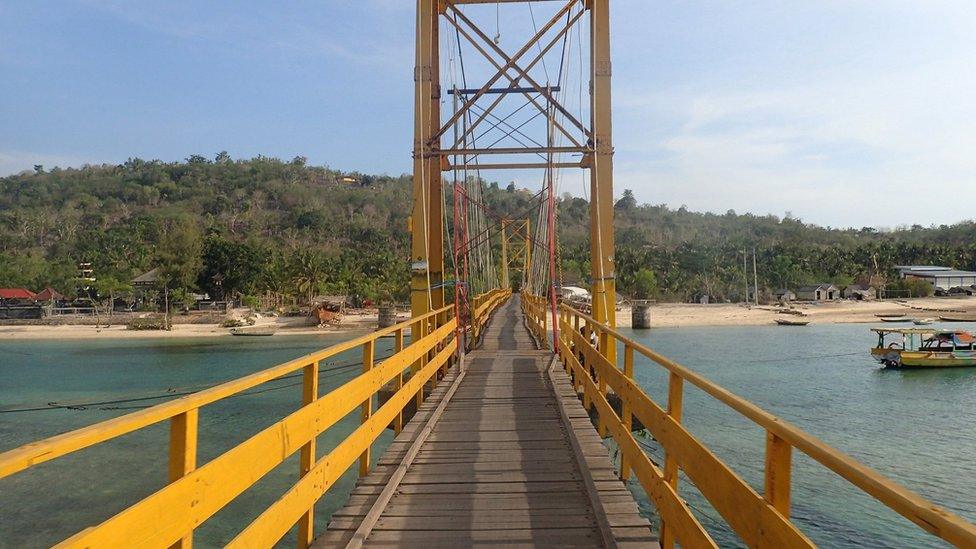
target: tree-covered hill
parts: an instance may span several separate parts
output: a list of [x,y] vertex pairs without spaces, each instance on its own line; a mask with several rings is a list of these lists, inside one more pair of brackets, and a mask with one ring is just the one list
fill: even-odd
[[[235,161],[223,152],[211,160],[198,155],[176,163],[132,159],[123,164],[44,170],[0,178],[0,287],[56,288],[71,294],[79,262],[91,262],[97,278],[122,282],[158,266],[171,288],[234,295],[273,294],[297,298],[320,293],[349,293],[374,297],[386,294],[406,296],[411,177],[372,176],[309,165],[300,157],[288,162],[266,157]],[[919,226],[883,232],[870,228],[831,230],[788,217],[698,213],[656,205],[638,205],[629,191],[616,204],[618,280],[623,294],[635,291],[637,271],[652,272],[651,290],[663,299],[684,300],[706,293],[718,299],[738,299],[743,291],[742,250],[757,248],[760,286],[770,288],[829,281],[843,285],[863,278],[884,282],[895,264],[920,263],[972,268],[976,262],[976,226],[972,223],[926,228]],[[588,202],[566,194],[559,201],[559,228],[563,278],[568,282],[584,282],[588,271]],[[486,200],[493,210],[511,216],[532,204],[532,193],[493,184],[486,187]]]

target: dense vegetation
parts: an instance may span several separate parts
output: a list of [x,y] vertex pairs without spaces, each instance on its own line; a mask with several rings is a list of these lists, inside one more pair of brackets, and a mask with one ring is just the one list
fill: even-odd
[[[177,163],[132,159],[123,164],[44,170],[0,178],[0,287],[55,288],[69,294],[76,291],[77,262],[90,261],[104,291],[124,292],[130,279],[157,266],[172,290],[207,292],[216,297],[268,295],[301,301],[319,293],[348,293],[368,297],[406,298],[410,178],[343,173],[324,167],[310,166],[300,157],[288,162],[266,157],[235,161],[223,152],[212,160],[198,155]],[[757,248],[760,287],[771,289],[828,281],[843,285],[862,280],[885,284],[895,264],[920,263],[972,268],[976,260],[976,225],[970,222],[937,228],[916,226],[890,231],[822,228],[788,217],[699,213],[657,205],[639,205],[628,191],[616,204],[618,283],[621,291],[684,301],[706,293],[717,299],[739,299],[743,290],[742,250]],[[589,269],[588,202],[566,194],[559,201],[559,231],[563,278],[566,283],[584,283]],[[486,202],[498,212],[514,216],[532,206],[532,193],[492,183],[486,189]]]

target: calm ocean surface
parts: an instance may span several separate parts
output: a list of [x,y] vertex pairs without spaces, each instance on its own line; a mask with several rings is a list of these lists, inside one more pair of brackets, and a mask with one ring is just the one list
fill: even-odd
[[[976,369],[928,371],[881,371],[866,353],[875,340],[866,325],[812,325],[806,328],[758,327],[691,328],[629,332],[638,339],[800,427],[969,520],[976,520]],[[333,344],[339,336],[274,337],[100,342],[0,342],[0,451],[109,418],[161,400],[110,403],[117,400],[160,396],[226,381]],[[106,518],[166,485],[168,425],[164,423],[0,480],[0,547],[45,547]],[[794,452],[793,515],[803,531],[824,547],[940,547],[941,543],[854,489],[831,472]],[[200,419],[200,463],[206,462],[299,406],[301,379],[287,379],[262,386],[263,392],[232,398],[203,409]],[[765,433],[691,387],[685,392],[685,420],[691,431],[756,488],[761,490]],[[284,492],[297,477],[297,457],[292,457],[196,531],[195,542],[201,547],[221,546]],[[686,480],[681,491],[722,546],[740,545]],[[355,376],[359,350],[337,357],[320,378],[325,392]],[[321,529],[356,481],[352,470],[317,505],[317,525]],[[635,375],[653,398],[664,403],[666,378],[661,369],[638,361]],[[326,453],[358,424],[358,410],[319,438],[319,455]],[[10,413],[15,409],[43,407],[50,403],[81,405],[80,409],[57,409]],[[392,436],[386,432],[373,452],[380,455]],[[661,451],[648,439],[649,452],[660,462]],[[376,353],[385,356],[391,343],[386,339]]]

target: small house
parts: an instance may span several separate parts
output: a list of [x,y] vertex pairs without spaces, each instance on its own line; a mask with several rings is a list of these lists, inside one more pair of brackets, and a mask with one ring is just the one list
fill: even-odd
[[809,285],[798,288],[796,292],[796,296],[798,300],[811,301],[829,301],[837,299],[841,296],[838,288],[832,284],[823,284]]
[[852,284],[844,289],[843,294],[843,298],[858,300],[873,300],[877,298],[877,292],[876,288],[868,284]]
[[52,288],[48,287],[43,290],[34,296],[34,301],[46,304],[55,304],[65,300],[65,296]]
[[161,274],[159,268],[155,268],[138,276],[131,281],[131,284],[136,288],[146,289],[155,288],[160,282],[160,276]]
[[0,319],[39,319],[43,317],[43,313],[42,309],[35,300],[35,295],[32,291],[22,288],[0,288]]
[[33,305],[35,301],[35,295],[32,291],[22,288],[0,288],[0,305],[13,306]]
[[797,297],[796,293],[791,290],[787,289],[779,289],[774,294],[777,301],[785,302],[796,301]]

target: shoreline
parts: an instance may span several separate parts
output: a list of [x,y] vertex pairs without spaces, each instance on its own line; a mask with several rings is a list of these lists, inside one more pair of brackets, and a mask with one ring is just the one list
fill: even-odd
[[[806,302],[791,303],[790,308],[803,314],[800,316],[778,313],[783,307],[775,305],[717,304],[708,305],[664,303],[652,304],[650,308],[651,321],[650,328],[670,328],[724,326],[752,326],[775,325],[775,319],[794,319],[801,318],[813,324],[884,324],[877,315],[882,314],[902,314],[909,318],[931,318],[937,321],[940,315],[976,315],[976,296],[947,298],[935,297],[880,301],[863,301],[843,300],[816,303]],[[625,307],[616,313],[618,327],[631,328],[631,311],[629,307]],[[905,327],[913,324],[893,324]]]
[[[948,309],[961,312],[954,313],[976,315],[976,296],[948,298],[917,298],[894,301],[854,301],[844,300],[820,303],[793,303],[790,307],[804,314],[802,318],[813,324],[883,324],[876,315],[901,313],[910,318],[932,318],[936,319]],[[231,337],[229,329],[216,324],[177,323],[170,331],[152,330],[129,330],[122,324],[105,327],[77,324],[41,325],[0,325],[0,341],[61,339],[66,340],[159,339],[205,337]],[[775,312],[781,307],[773,305],[657,303],[651,305],[651,328],[679,328],[774,325],[775,318],[799,318]],[[276,336],[293,336],[333,335],[377,330],[377,312],[370,311],[359,314],[347,314],[339,326],[318,327],[306,324],[305,318],[261,317],[254,326],[277,328]],[[631,328],[631,308],[625,306],[616,312],[617,327]],[[397,321],[407,320],[407,316],[400,311]],[[912,324],[895,324],[906,328]]]
[[[158,339],[220,337],[233,337],[229,329],[218,324],[176,323],[168,330],[129,330],[125,324],[119,324],[109,327],[80,324],[36,325],[0,325],[0,341],[31,340],[110,340],[133,339]],[[276,336],[334,335],[339,334],[371,331],[376,329],[378,320],[376,313],[365,314],[346,315],[339,326],[320,327],[306,324],[305,319],[264,317],[259,319],[253,327],[274,327],[277,331]],[[402,315],[398,315],[398,321],[407,319]]]

